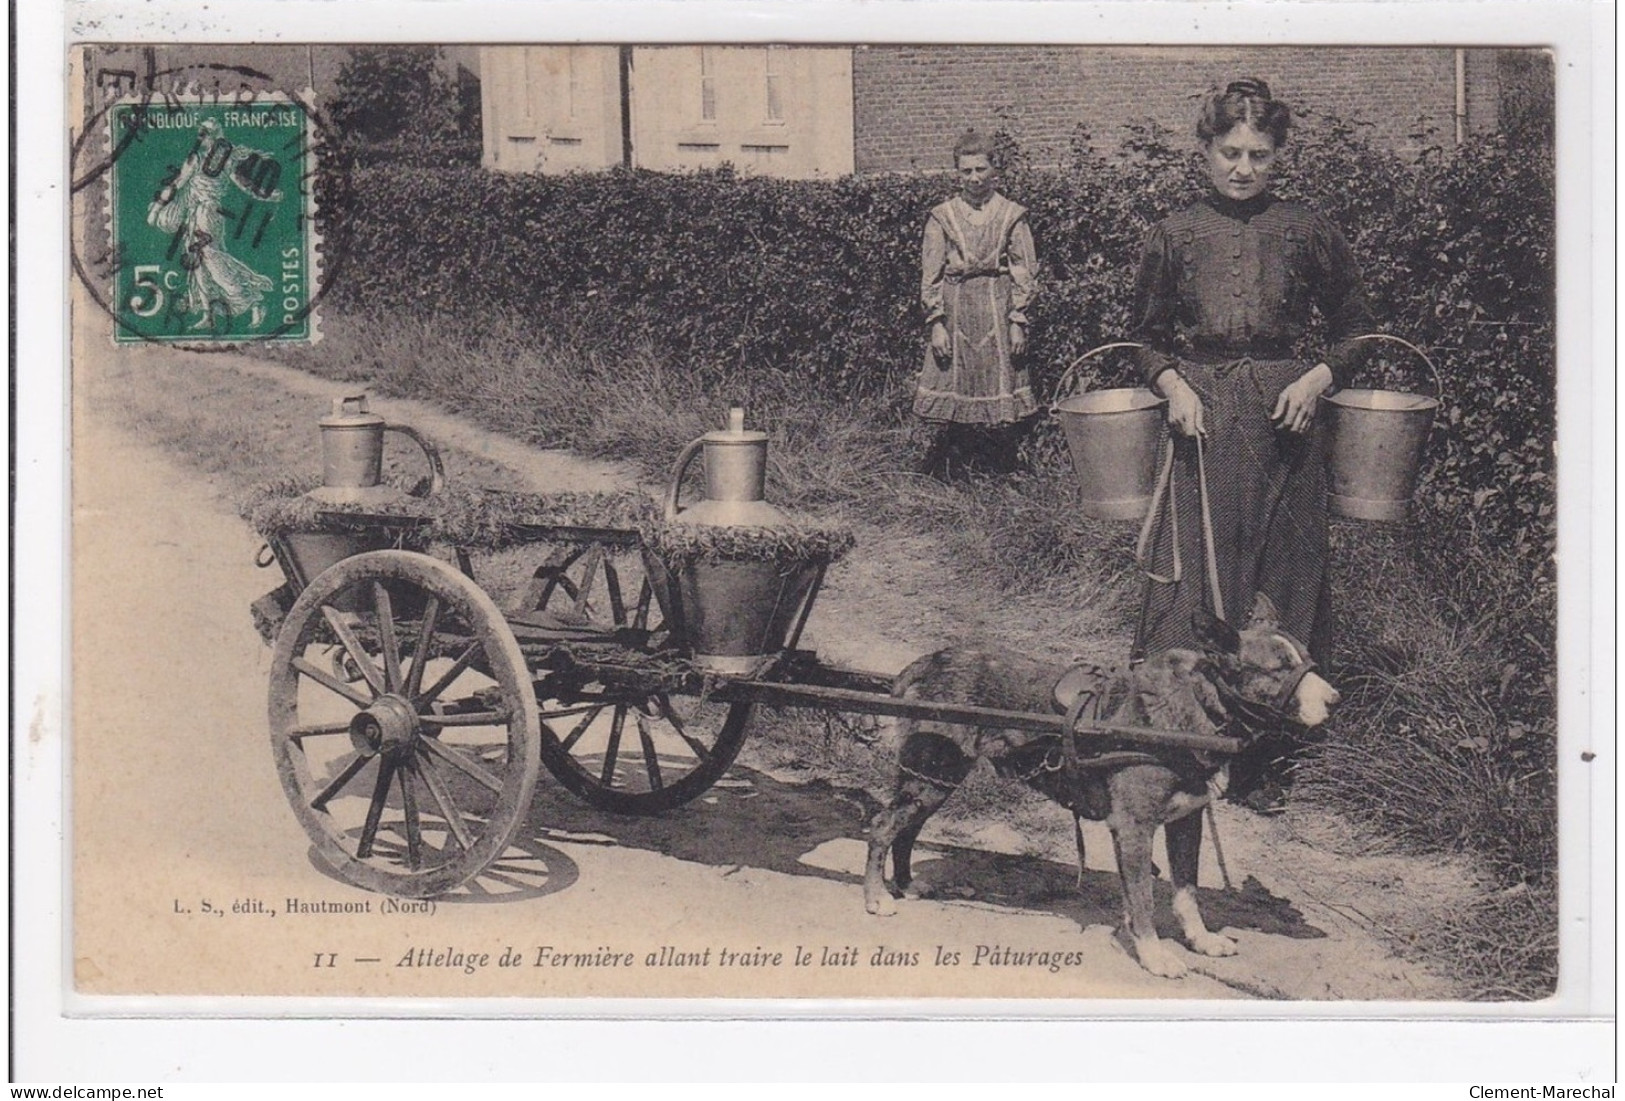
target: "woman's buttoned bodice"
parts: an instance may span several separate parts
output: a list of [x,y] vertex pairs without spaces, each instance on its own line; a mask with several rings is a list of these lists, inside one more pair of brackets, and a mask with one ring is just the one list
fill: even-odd
[[1179,358],[1222,360],[1246,357],[1276,359],[1288,357],[1307,329],[1313,307],[1326,317],[1331,345],[1321,355],[1341,385],[1354,367],[1359,346],[1347,340],[1374,327],[1348,242],[1329,220],[1298,203],[1279,201],[1267,195],[1238,203],[1215,194],[1155,226],[1148,240],[1135,294],[1135,337],[1149,347],[1140,359],[1149,381]]

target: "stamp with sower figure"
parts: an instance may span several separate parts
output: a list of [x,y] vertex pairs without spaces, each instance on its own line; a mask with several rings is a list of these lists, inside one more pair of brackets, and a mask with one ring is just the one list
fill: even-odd
[[111,301],[115,342],[235,343],[245,341],[309,342],[319,335],[314,311],[319,264],[311,185],[316,168],[310,116],[299,102],[278,93],[231,100],[213,96],[174,96],[115,104],[107,114],[111,142],[110,229],[116,257]]

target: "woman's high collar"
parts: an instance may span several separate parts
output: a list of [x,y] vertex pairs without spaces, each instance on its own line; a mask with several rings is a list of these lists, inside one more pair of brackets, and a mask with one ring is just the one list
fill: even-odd
[[1269,190],[1245,200],[1237,200],[1210,190],[1204,200],[1223,216],[1245,222],[1261,213],[1278,200]]

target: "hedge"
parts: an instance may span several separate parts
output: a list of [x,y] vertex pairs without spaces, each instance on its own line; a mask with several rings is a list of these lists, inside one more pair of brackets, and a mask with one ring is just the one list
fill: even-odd
[[[475,327],[491,315],[522,319],[542,329],[580,330],[610,363],[617,353],[641,347],[716,379],[739,370],[789,372],[844,398],[902,403],[922,352],[916,255],[925,211],[953,190],[945,176],[876,176],[807,183],[739,175],[730,169],[679,175],[624,170],[554,177],[490,173],[473,167],[415,169],[396,164],[329,173],[322,210],[330,238],[348,252],[334,294],[340,307],[440,313]],[[1551,150],[1523,148],[1497,135],[1406,161],[1370,145],[1355,128],[1330,118],[1308,120],[1287,146],[1278,190],[1324,210],[1350,237],[1384,328],[1437,352],[1444,397],[1420,492],[1424,506],[1455,515],[1474,512],[1486,533],[1529,557],[1536,582],[1550,584],[1555,536],[1554,493],[1555,359],[1554,187]],[[1067,364],[1089,348],[1124,336],[1133,271],[1147,227],[1201,193],[1202,173],[1187,139],[1143,126],[1119,155],[1100,156],[1081,130],[1063,169],[1009,168],[1002,189],[1029,208],[1041,261],[1042,296],[1032,312],[1031,363],[1046,395]],[[1372,366],[1372,379],[1415,388],[1418,376],[1402,356]],[[1126,378],[1126,362],[1091,362],[1091,383]]]

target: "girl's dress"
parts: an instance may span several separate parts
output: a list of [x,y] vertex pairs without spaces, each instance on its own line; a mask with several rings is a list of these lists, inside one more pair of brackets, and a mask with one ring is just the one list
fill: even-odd
[[916,414],[930,421],[997,426],[1021,420],[1037,410],[1027,369],[1013,362],[1008,328],[1012,322],[1026,324],[1025,312],[1036,293],[1036,258],[1025,208],[995,192],[979,210],[959,195],[933,208],[928,218],[923,237],[921,299],[926,312],[927,332],[938,319],[945,323],[951,338],[951,354],[940,362],[928,344],[913,407]]

